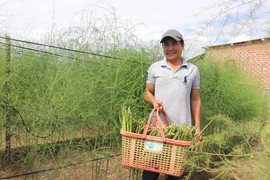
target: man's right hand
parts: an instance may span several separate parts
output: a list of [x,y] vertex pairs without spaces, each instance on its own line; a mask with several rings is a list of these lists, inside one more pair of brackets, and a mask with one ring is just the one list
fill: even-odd
[[155,88],[155,84],[146,84],[144,99],[148,102],[152,104],[154,108],[155,109],[160,108],[158,109],[163,109],[163,102],[157,99],[156,100],[154,96]]
[[154,99],[152,103],[152,104],[154,108],[155,109],[159,108],[160,110],[163,109],[163,102],[159,100],[155,99]]

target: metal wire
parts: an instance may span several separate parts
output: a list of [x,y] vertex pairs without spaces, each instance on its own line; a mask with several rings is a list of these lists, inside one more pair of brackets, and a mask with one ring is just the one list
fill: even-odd
[[[5,179],[9,179],[13,178],[26,176],[40,173],[49,172],[47,171],[57,170],[70,167],[75,166],[86,163],[96,161],[98,161],[106,158],[97,158],[98,159],[87,160],[89,161],[84,161],[77,163],[73,164],[75,163],[70,163],[69,165],[61,166],[54,168],[45,169],[31,172],[25,173],[20,174],[6,177],[0,178],[0,180]],[[115,154],[117,155],[108,156],[107,158],[110,158],[119,156],[122,154]]]
[[12,106],[7,106],[9,107],[13,108],[11,109],[13,110],[18,114],[21,120],[23,125],[28,133],[35,137],[40,138],[46,138],[51,136],[54,132],[56,128],[56,125],[53,125],[54,127],[51,133],[46,136],[40,136],[35,134],[31,132],[29,128],[27,126],[22,116],[18,110]]
[[[7,38],[9,39],[13,41],[15,41],[25,43],[36,45],[47,47],[63,50],[73,52],[86,54],[96,56],[112,59],[119,60],[124,60],[124,59],[116,57],[115,57],[104,55],[99,54],[90,52],[75,50],[61,47],[49,45],[38,43],[22,40],[12,38]],[[57,54],[52,53],[47,51],[39,50],[16,45],[11,45],[11,46],[24,49],[35,51],[57,56],[61,57],[65,57],[74,59],[74,57],[69,57]],[[129,60],[126,62],[129,62],[144,65],[150,65],[147,63],[138,62]],[[0,36],[0,39],[8,39],[5,37],[4,37]],[[0,44],[4,44],[6,43],[0,42]]]

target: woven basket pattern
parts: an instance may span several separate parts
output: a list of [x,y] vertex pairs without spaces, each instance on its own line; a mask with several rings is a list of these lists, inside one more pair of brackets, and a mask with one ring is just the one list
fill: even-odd
[[133,168],[152,171],[170,175],[175,176],[181,176],[184,171],[185,162],[189,151],[189,147],[187,146],[176,145],[167,143],[163,143],[162,151],[158,152],[148,151],[150,150],[145,149],[145,140],[137,138],[129,137],[122,135],[122,165]]

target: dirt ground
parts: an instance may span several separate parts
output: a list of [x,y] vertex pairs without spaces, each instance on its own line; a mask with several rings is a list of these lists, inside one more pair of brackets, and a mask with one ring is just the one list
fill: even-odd
[[[137,171],[121,165],[121,156],[117,156],[112,158],[108,161],[107,160],[103,160],[95,162],[88,162],[80,164],[74,166],[70,166],[57,169],[58,168],[44,168],[41,166],[38,168],[45,171],[43,172],[34,171],[35,174],[30,174],[28,171],[29,175],[25,175],[20,177],[15,177],[18,175],[28,174],[19,167],[15,169],[4,169],[0,170],[0,179],[24,180],[30,180],[34,179],[43,180],[139,180],[141,176],[141,171]],[[165,180],[165,176],[161,174],[158,180]]]
[[[140,179],[141,173],[139,170],[135,171],[127,167],[122,166],[121,147],[110,150],[111,157],[102,159],[103,155],[99,151],[93,153],[92,150],[78,149],[61,149],[54,155],[51,154],[55,152],[47,152],[43,151],[38,153],[36,149],[32,151],[29,145],[30,149],[19,149],[20,152],[16,152],[10,157],[12,158],[8,163],[0,162],[0,179],[25,180],[30,180],[34,179],[43,180],[130,180]],[[11,141],[11,148],[15,149],[19,147],[27,146],[27,142],[31,144],[39,143],[43,145],[43,142],[36,141],[34,142],[30,141],[23,131],[18,130],[15,134],[19,136],[12,136]],[[3,154],[5,145],[4,143],[4,132],[0,130],[0,150]],[[80,137],[81,134],[88,135],[92,133],[78,131],[72,137]],[[165,176],[161,175],[159,180],[163,180]],[[56,141],[53,136],[50,142],[54,142]],[[104,152],[107,149],[100,149]],[[49,153],[46,157],[45,153]],[[18,139],[15,137],[21,137]],[[92,155],[96,153],[98,155]]]

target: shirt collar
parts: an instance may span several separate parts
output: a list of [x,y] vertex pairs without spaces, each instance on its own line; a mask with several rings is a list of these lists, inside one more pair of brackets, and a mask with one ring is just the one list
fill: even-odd
[[182,57],[182,63],[181,67],[188,67],[188,65],[186,59]]
[[[187,69],[188,65],[188,64],[185,58],[183,56],[182,59],[182,65],[179,67],[186,67]],[[166,58],[164,58],[161,62],[161,67],[168,67],[168,64]]]

